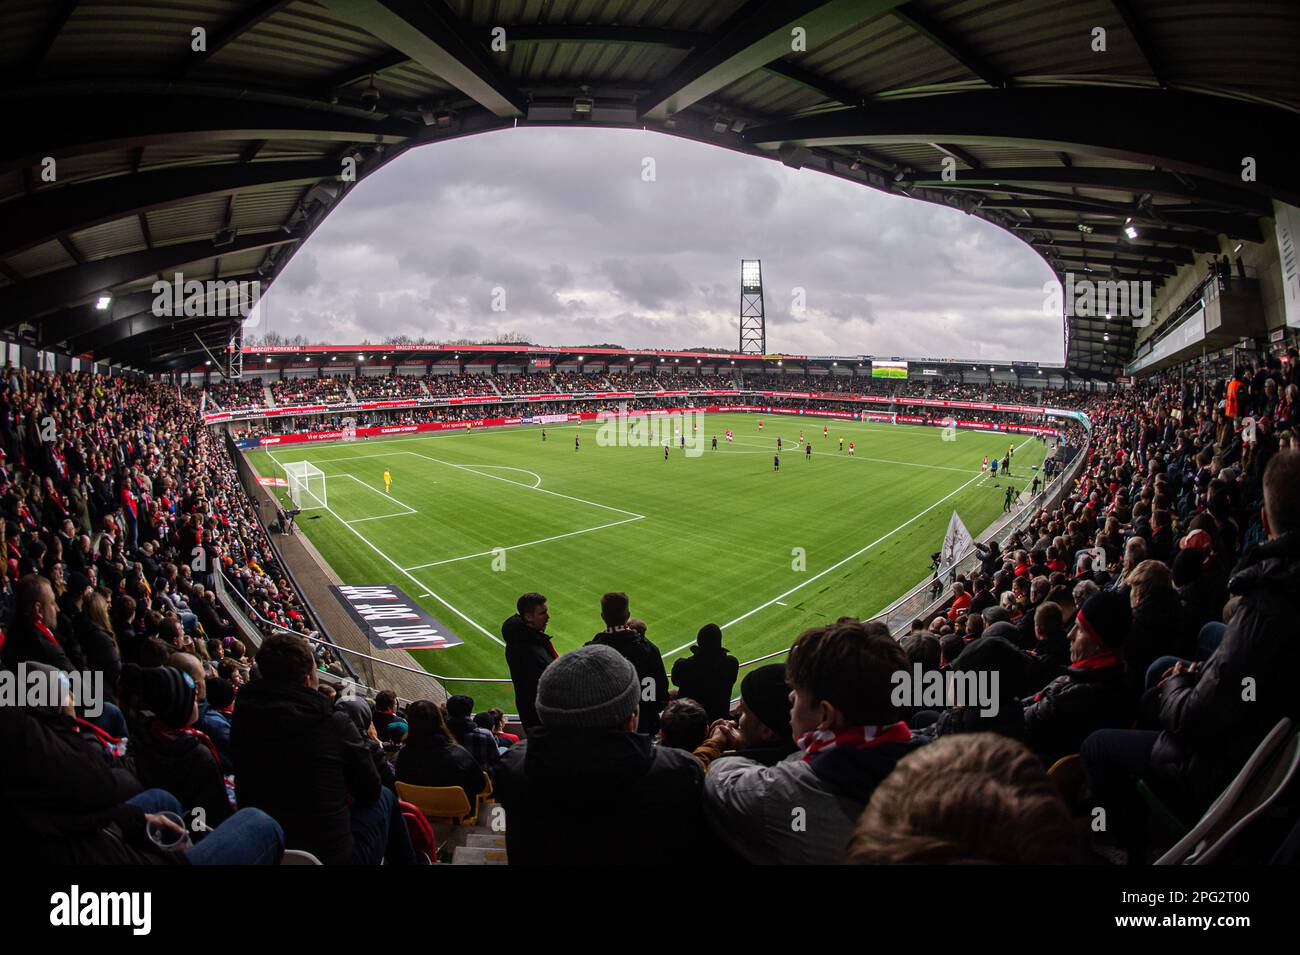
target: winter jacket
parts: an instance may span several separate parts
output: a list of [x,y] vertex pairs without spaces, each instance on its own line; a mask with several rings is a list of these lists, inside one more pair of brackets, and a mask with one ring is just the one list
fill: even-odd
[[283,826],[287,846],[312,852],[326,864],[347,864],[354,854],[349,799],[362,806],[371,804],[380,796],[381,782],[372,755],[349,716],[315,690],[307,687],[278,687],[257,680],[241,688],[236,700],[231,727],[231,753],[238,770],[236,785],[238,806],[261,808]]
[[207,826],[214,828],[232,814],[219,757],[213,744],[202,732],[194,729],[176,730],[151,718],[137,721],[131,725],[130,748],[137,775],[144,787],[164,789],[174,795],[186,811],[202,808]]
[[1161,686],[1160,719],[1163,728],[1150,757],[1158,790],[1193,815],[1199,813],[1222,791],[1281,717],[1300,718],[1300,694],[1295,693],[1294,680],[1300,669],[1300,648],[1295,611],[1295,595],[1300,592],[1300,534],[1292,532],[1253,547],[1229,581],[1229,592],[1241,600],[1215,653],[1194,673],[1171,678]]
[[685,751],[653,745],[648,736],[616,730],[558,732],[540,728],[505,753],[495,775],[495,793],[507,816],[506,844],[511,864],[646,865],[687,865],[701,857],[704,844],[701,802],[704,774],[695,758]]
[[[667,676],[661,653],[656,645],[635,631],[627,629],[613,629],[596,634],[588,645],[598,644],[608,646],[616,650],[635,667],[641,690],[641,700],[639,710],[638,733],[653,735],[659,731],[661,711],[667,706],[669,689]],[[647,680],[653,681],[653,692],[647,693]]]
[[714,760],[705,779],[705,816],[715,835],[747,861],[758,864],[839,864],[857,821],[876,786],[891,772],[898,760],[925,743],[925,737],[915,736],[906,743],[888,743],[865,749],[837,747],[819,753],[808,763],[799,750],[771,766],[737,756]]
[[60,714],[18,707],[0,706],[0,821],[0,842],[7,857],[29,864],[59,865],[138,864],[172,864],[184,862],[183,854],[156,850],[147,837],[144,811],[125,802],[142,791],[141,783],[129,771],[94,757],[78,733],[73,720]]
[[3,668],[16,671],[17,664],[26,661],[33,661],[49,665],[66,672],[76,669],[64,648],[53,631],[39,629],[28,620],[21,620],[5,631],[5,638],[0,647],[0,664]]
[[722,648],[706,649],[696,645],[690,647],[691,657],[676,660],[672,669],[672,682],[677,686],[680,696],[695,700],[704,708],[710,721],[727,717],[730,711],[732,694],[738,672],[739,663],[737,659]]
[[1025,701],[1025,741],[1048,765],[1063,756],[1078,753],[1082,742],[1093,731],[1104,728],[1126,728],[1131,724],[1133,708],[1128,695],[1124,666],[1118,664],[1094,669],[1073,666],[1063,675],[1056,678],[1034,697]]
[[514,687],[517,714],[526,730],[539,726],[540,722],[536,709],[536,695],[538,682],[543,671],[558,656],[549,637],[543,632],[534,630],[525,623],[522,617],[516,614],[507,619],[502,625],[501,631],[506,647],[506,660]]
[[399,752],[396,761],[396,777],[399,782],[420,786],[435,787],[459,786],[464,790],[472,807],[476,796],[485,789],[485,777],[477,761],[466,749],[443,737],[435,737],[428,740],[406,743]]
[[1133,609],[1129,636],[1124,648],[1130,697],[1135,700],[1143,694],[1146,671],[1158,657],[1170,655],[1193,660],[1196,646],[1186,642],[1186,631],[1182,622],[1182,606],[1175,589],[1155,589]]

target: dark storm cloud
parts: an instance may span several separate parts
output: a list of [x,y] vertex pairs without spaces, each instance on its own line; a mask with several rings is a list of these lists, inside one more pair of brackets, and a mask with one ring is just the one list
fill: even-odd
[[631,346],[735,346],[740,258],[762,258],[771,350],[815,354],[883,354],[1060,361],[1060,319],[1043,313],[1043,286],[1052,272],[1026,244],[974,217],[731,152],[643,131],[533,128],[479,135],[416,150],[361,184],[315,233],[269,292],[266,329],[318,339],[380,341],[391,335],[478,339],[513,332],[542,343],[576,344],[611,341]]

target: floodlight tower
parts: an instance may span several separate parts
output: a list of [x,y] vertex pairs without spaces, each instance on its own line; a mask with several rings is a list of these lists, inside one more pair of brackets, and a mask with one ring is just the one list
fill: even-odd
[[740,309],[739,354],[766,354],[765,323],[764,301],[760,260],[741,260],[741,294]]

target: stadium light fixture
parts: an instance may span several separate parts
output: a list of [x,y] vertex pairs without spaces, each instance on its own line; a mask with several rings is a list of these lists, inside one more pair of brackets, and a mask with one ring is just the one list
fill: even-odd
[[734,360],[730,360],[730,364],[733,365],[735,365],[735,360],[733,359]]
[[112,302],[112,295],[102,295],[97,298],[95,306],[96,309],[102,311],[107,310],[110,306]]
[[697,359],[697,364],[701,364],[702,362],[702,360],[698,358]]
[[211,366],[212,363],[211,360],[207,360],[206,362],[205,360],[205,366]]
[[594,100],[590,97],[582,96],[574,97],[572,108],[574,116],[589,116],[592,112],[594,105]]
[[1233,254],[1237,254],[1243,248],[1243,243],[1238,242],[1233,250]]
[[1124,232],[1128,239],[1133,240],[1138,239],[1138,231],[1136,227],[1132,225],[1132,219],[1130,218],[1126,220]]
[[271,364],[272,360],[269,356],[265,359],[265,363],[269,364],[270,362]]
[[720,116],[716,116],[712,122],[713,131],[720,134],[728,131],[731,123],[724,117]]
[[674,363],[679,363],[680,361],[680,359],[679,358],[675,358],[674,361]]

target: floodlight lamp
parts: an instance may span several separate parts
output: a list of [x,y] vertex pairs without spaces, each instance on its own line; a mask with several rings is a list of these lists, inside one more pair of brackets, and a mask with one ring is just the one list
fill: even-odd
[[112,295],[102,295],[97,298],[95,305],[96,310],[104,311],[108,309],[112,302]]

